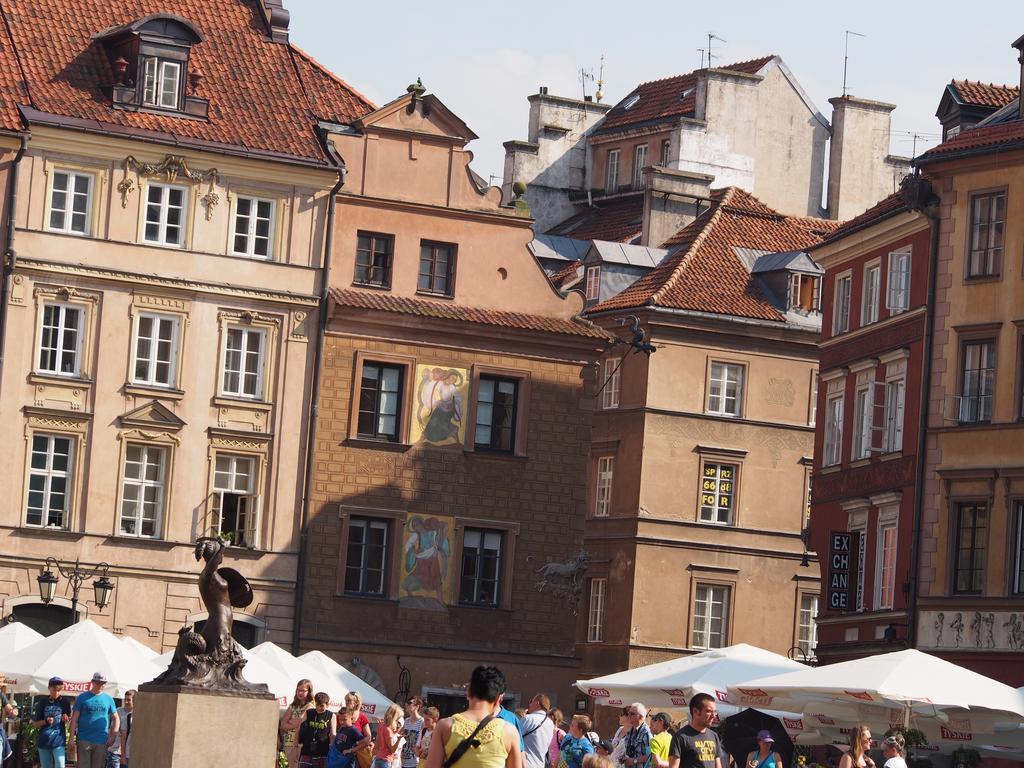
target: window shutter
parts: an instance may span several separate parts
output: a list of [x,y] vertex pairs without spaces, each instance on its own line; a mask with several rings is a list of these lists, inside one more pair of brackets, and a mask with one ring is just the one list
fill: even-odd
[[258,526],[259,494],[252,494],[239,499],[239,514],[243,521],[240,526],[243,532],[243,541],[240,545],[250,548],[258,548]]

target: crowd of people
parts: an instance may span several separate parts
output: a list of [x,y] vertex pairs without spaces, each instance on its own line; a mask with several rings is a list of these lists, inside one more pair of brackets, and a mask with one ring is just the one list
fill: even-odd
[[[327,710],[328,695],[313,692],[310,680],[299,681],[293,702],[281,719],[282,748],[289,768],[786,768],[769,729],[756,733],[756,748],[747,754],[744,766],[737,766],[712,727],[717,717],[716,698],[700,692],[689,701],[689,720],[677,727],[668,711],[650,714],[642,702],[633,703],[621,709],[618,727],[612,736],[603,740],[595,731],[589,715],[576,714],[567,720],[544,693],[536,693],[525,708],[512,712],[502,706],[507,687],[503,673],[493,665],[474,668],[466,690],[467,706],[463,712],[441,719],[436,708],[426,707],[418,696],[408,697],[403,706],[391,705],[373,734],[357,694],[349,694],[336,716]],[[838,763],[838,768],[877,768],[869,755],[871,732],[861,725],[851,735],[851,747]],[[883,740],[884,768],[907,768],[902,737],[897,734]]]

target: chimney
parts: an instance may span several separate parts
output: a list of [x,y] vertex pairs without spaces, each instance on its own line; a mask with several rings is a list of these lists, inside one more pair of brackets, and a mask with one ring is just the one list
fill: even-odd
[[710,186],[715,176],[657,166],[642,168],[645,185],[641,244],[650,247],[659,247],[674,234],[691,222],[708,207],[710,199]]
[[832,132],[829,151],[829,171],[827,193],[827,208],[829,219],[847,220],[859,214],[893,191],[892,170],[888,163],[891,114],[896,105],[847,95],[830,99],[832,106]]
[[1018,102],[1019,118],[1024,120],[1024,34],[1011,44],[1018,52],[1018,61],[1020,65],[1019,90]]

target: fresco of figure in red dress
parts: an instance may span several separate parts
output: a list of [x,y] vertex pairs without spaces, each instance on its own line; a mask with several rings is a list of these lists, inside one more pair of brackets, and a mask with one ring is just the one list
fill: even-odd
[[416,607],[442,609],[450,602],[452,537],[453,527],[451,518],[426,515],[410,515],[404,527],[401,588],[400,600],[415,603]]

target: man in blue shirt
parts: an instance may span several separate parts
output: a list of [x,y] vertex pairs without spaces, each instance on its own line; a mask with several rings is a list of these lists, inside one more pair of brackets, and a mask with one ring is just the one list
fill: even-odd
[[38,728],[37,743],[41,768],[64,768],[66,756],[65,724],[68,722],[71,710],[68,700],[60,696],[64,681],[59,677],[53,677],[48,682],[49,698],[38,701],[35,707],[32,723],[34,727]]
[[103,673],[97,672],[92,676],[90,690],[79,695],[74,704],[70,727],[70,748],[78,750],[78,765],[82,768],[104,768],[106,760],[107,748],[113,744],[118,735],[119,727],[119,718],[114,700],[102,690],[107,682]]

